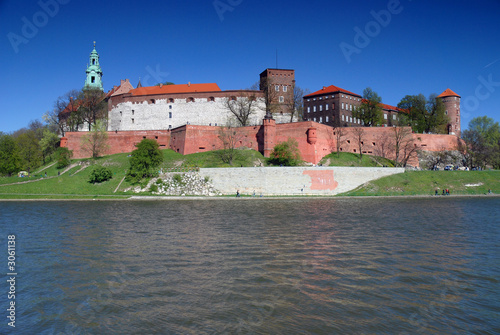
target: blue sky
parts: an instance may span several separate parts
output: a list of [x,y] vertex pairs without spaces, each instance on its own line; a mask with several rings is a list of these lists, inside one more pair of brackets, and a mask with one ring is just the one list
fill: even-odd
[[384,1],[268,1],[233,0],[181,1],[109,1],[43,0],[38,1],[0,1],[0,56],[3,74],[0,81],[1,113],[0,131],[11,132],[26,126],[30,120],[41,119],[44,112],[53,108],[54,101],[69,90],[83,88],[87,62],[95,40],[103,73],[104,87],[106,91],[127,77],[135,87],[140,77],[143,84],[153,85],[160,81],[170,81],[178,84],[216,82],[222,90],[248,88],[258,80],[259,73],[265,69],[276,67],[276,49],[278,53],[278,68],[295,69],[297,85],[312,92],[332,84],[360,94],[369,86],[382,97],[384,103],[395,105],[406,95],[440,93],[449,87],[462,97],[462,130],[473,117],[486,115],[500,121],[500,0],[468,1],[459,0],[449,1],[396,0]]

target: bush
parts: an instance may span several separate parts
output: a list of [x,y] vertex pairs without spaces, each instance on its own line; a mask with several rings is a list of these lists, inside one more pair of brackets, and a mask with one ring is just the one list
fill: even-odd
[[163,156],[156,141],[151,139],[144,139],[137,145],[137,149],[133,151],[130,160],[130,168],[127,173],[127,180],[133,183],[137,183],[142,179],[148,177],[153,177],[159,174],[158,173],[157,169],[163,160]]
[[175,174],[173,177],[174,182],[175,182],[180,185],[183,185],[183,180],[182,175],[178,174]]
[[60,147],[56,150],[55,154],[55,158],[57,162],[57,166],[56,164],[57,169],[61,169],[67,166],[71,163],[70,159],[72,155],[72,151],[65,147]]
[[89,177],[89,183],[100,183],[108,180],[112,178],[112,173],[110,169],[102,166],[96,166],[92,171]]
[[296,139],[289,138],[287,141],[277,144],[274,148],[270,155],[268,162],[274,165],[293,166],[298,166],[301,160],[300,153],[298,147],[298,143]]
[[150,191],[153,192],[158,192],[158,188],[157,184],[152,184],[150,187]]

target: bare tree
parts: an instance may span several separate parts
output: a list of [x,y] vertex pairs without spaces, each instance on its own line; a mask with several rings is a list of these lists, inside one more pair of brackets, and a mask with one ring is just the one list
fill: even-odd
[[71,113],[76,113],[78,105],[77,99],[81,91],[75,90],[71,90],[63,95],[57,98],[51,111],[47,111],[42,117],[45,123],[49,125],[52,129],[51,130],[56,132],[63,136],[64,136],[65,131],[74,131],[78,129],[78,125],[69,122],[70,118],[72,119],[72,122],[78,118],[73,117],[71,118]]
[[265,77],[260,79],[259,85],[259,89],[263,92],[264,98],[266,116],[271,115],[280,111],[281,107],[279,103],[278,104],[279,98],[279,94],[280,94],[279,90],[276,90],[276,85],[272,79],[268,77]]
[[375,153],[376,155],[381,157],[386,158],[387,155],[389,150],[394,146],[392,142],[393,138],[383,134],[377,138]]
[[393,133],[394,143],[393,141],[395,156],[395,162],[396,166],[405,166],[410,158],[416,151],[420,149],[420,145],[414,140],[411,128],[407,127],[393,127]]
[[305,90],[295,85],[292,86],[293,91],[292,94],[287,96],[285,100],[285,106],[287,111],[290,115],[290,122],[293,122],[294,117],[301,121],[303,114],[303,97],[308,94],[309,94],[309,90]]
[[355,128],[351,128],[352,135],[353,135],[359,150],[360,159],[362,159],[362,149],[364,145],[365,133],[365,131],[363,127],[353,127]]
[[341,127],[333,127],[333,135],[335,139],[335,143],[336,147],[337,157],[340,157],[340,151],[341,145],[346,141],[343,139],[345,135],[345,128]]
[[80,93],[79,100],[80,104],[78,109],[81,114],[83,121],[87,123],[90,131],[91,129],[91,124],[96,125],[98,120],[106,119],[107,115],[107,106],[104,93],[99,89],[85,89]]
[[106,126],[103,120],[97,120],[95,125],[91,126],[91,130],[81,138],[81,147],[83,151],[94,158],[98,157],[104,153],[109,149],[108,140],[108,135],[106,130]]
[[230,97],[226,98],[223,102],[224,107],[230,112],[232,117],[235,119],[238,126],[245,126],[249,125],[249,119],[256,113],[257,101],[255,95],[250,93],[251,94],[244,94],[239,97]]
[[227,164],[232,165],[233,159],[237,156],[237,152],[236,147],[241,138],[240,134],[235,128],[227,127],[220,127],[218,133],[218,138],[221,142],[220,149],[217,153],[221,160]]

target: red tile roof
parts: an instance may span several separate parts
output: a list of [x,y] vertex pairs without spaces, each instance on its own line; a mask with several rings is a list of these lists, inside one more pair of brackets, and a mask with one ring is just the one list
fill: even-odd
[[348,94],[356,96],[361,97],[361,96],[357,94],[341,88],[333,85],[331,85],[327,87],[324,87],[320,90],[304,96],[304,98],[319,95],[330,93],[337,93],[339,92]]
[[[382,103],[379,103],[380,107],[384,110],[394,110],[394,111],[407,113],[407,111],[402,109],[395,106],[390,105]],[[366,100],[367,99],[362,99],[362,102],[365,102]]]
[[142,87],[136,88],[130,91],[131,94],[135,96],[150,95],[164,94],[185,93],[213,92],[221,90],[216,83],[208,83],[206,84],[191,84],[169,85],[156,86]]
[[461,97],[450,89],[448,87],[444,92],[437,96],[437,97],[441,98],[444,97],[455,96],[460,98]]

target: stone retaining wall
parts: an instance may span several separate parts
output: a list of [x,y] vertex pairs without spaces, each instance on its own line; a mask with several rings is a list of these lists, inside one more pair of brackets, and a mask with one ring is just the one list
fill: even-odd
[[256,196],[265,195],[333,195],[349,191],[369,181],[390,175],[404,172],[404,168],[332,167],[256,167],[252,168],[200,168],[200,176],[208,176],[216,189],[224,194],[234,194],[238,191],[242,194],[252,195],[255,190]]

